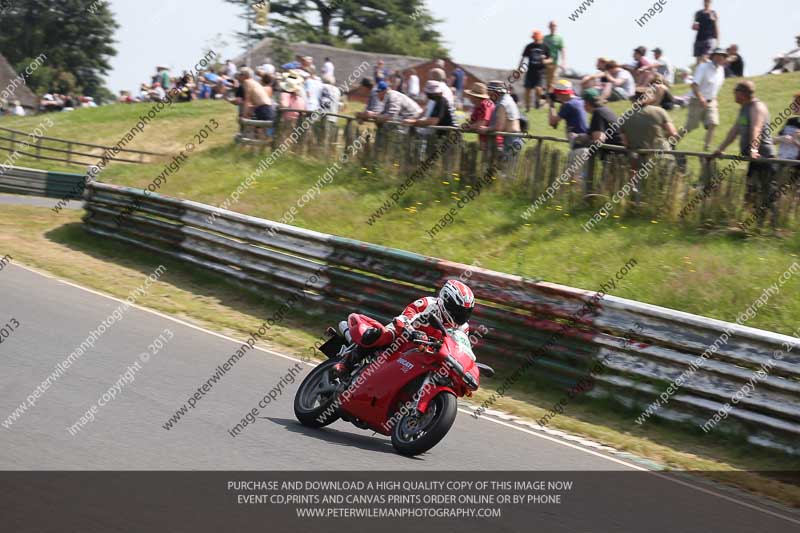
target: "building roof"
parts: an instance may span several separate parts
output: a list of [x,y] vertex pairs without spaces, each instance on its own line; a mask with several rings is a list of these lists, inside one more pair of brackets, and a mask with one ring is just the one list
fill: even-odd
[[[372,77],[372,71],[379,59],[384,59],[386,68],[392,73],[396,70],[403,71],[428,62],[430,58],[375,53],[349,49],[338,48],[326,45],[305,43],[293,43],[288,46],[295,55],[307,55],[313,57],[318,69],[328,56],[335,65],[335,73],[338,83],[343,83],[365,60],[370,65],[363,75],[354,80],[351,84],[351,89],[357,87],[362,77]],[[512,72],[512,68],[504,69],[467,65],[455,62],[460,66],[482,80],[506,80]],[[251,65],[255,67],[266,62],[271,59],[271,39],[266,38],[254,46],[251,52]],[[235,63],[244,64],[247,58],[247,52],[236,58]],[[517,85],[522,86],[521,80]]]
[[19,79],[15,80],[18,76],[16,72],[8,62],[4,56],[0,55],[0,99],[6,99],[9,103],[16,99],[20,101],[23,106],[34,109],[38,108],[38,100],[35,94],[25,85]]

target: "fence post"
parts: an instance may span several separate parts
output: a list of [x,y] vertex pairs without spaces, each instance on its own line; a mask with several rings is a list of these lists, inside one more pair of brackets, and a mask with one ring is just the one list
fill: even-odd
[[283,113],[279,108],[276,113],[274,124],[273,138],[272,149],[274,151],[278,148],[279,144],[281,121],[282,115]]

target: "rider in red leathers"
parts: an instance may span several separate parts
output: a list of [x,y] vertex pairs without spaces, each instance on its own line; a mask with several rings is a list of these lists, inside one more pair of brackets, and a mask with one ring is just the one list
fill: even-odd
[[[452,279],[446,282],[436,297],[423,297],[409,304],[399,316],[395,317],[390,324],[383,326],[378,323],[363,333],[361,346],[368,349],[391,347],[395,351],[404,351],[413,347],[412,339],[426,336],[441,339],[442,333],[430,323],[430,315],[435,315],[446,328],[460,329],[469,335],[468,321],[475,306],[474,294],[468,286],[460,281]],[[334,372],[342,376],[350,371],[353,362],[351,357],[346,357],[334,366]]]

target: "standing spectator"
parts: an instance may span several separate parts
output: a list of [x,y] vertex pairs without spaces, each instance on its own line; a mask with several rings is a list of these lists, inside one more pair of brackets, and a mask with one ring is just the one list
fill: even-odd
[[[382,104],[378,96],[378,92],[372,80],[368,78],[363,78],[361,84],[361,86],[369,90],[369,94],[367,103],[365,113],[379,113],[383,108]],[[357,116],[363,114],[358,112]]]
[[562,119],[566,122],[566,134],[568,139],[572,140],[576,135],[588,133],[588,127],[587,118],[582,99],[576,96],[573,90],[571,83],[567,80],[562,79],[557,81],[553,91],[556,101],[561,104],[557,114],[551,101],[549,110],[549,123],[551,127],[556,128]]
[[549,29],[550,33],[544,37],[544,43],[547,47],[552,63],[548,64],[546,68],[546,87],[549,92],[552,88],[558,74],[559,64],[559,60],[561,60],[561,67],[562,71],[566,71],[567,67],[566,60],[566,52],[563,38],[557,34],[557,22],[554,20],[549,22]]
[[633,95],[635,91],[635,82],[631,73],[624,69],[615,61],[609,61],[606,66],[606,72],[605,77],[607,81],[603,86],[602,95],[604,99],[610,101],[629,100]]
[[[306,110],[306,103],[302,94],[304,81],[301,76],[294,73],[284,73],[284,79],[280,86],[282,91],[280,98],[280,107],[285,108],[302,110]],[[282,118],[290,121],[294,121],[298,119],[299,113],[290,111],[283,114]]]
[[[578,135],[575,140],[575,145],[586,147],[596,143],[617,146],[624,146],[622,136],[617,123],[618,117],[607,107],[602,99],[600,91],[594,88],[583,90],[582,97],[585,112],[591,115],[588,130],[588,135]],[[584,180],[584,191],[587,195],[593,192],[593,185],[587,170],[583,168],[582,173]],[[599,157],[602,162],[613,157],[621,157],[613,152],[601,151]],[[590,153],[583,153],[580,158],[588,160]],[[603,171],[606,172],[608,166],[603,164]]]
[[591,113],[591,119],[588,127],[589,141],[596,142],[610,145],[623,146],[622,135],[618,127],[612,127],[612,124],[616,124],[618,119],[612,110],[605,105],[600,93],[597,89],[591,88],[582,92],[582,99],[584,104],[584,108],[587,114]]
[[420,92],[420,80],[417,74],[415,69],[411,69],[406,80],[406,94],[415,99],[419,96]]
[[[740,155],[754,159],[770,159],[775,157],[775,150],[770,131],[770,120],[768,107],[755,94],[755,84],[747,79],[737,84],[734,90],[735,101],[740,107],[738,118],[725,139],[714,154],[719,155],[739,136],[740,142]],[[748,171],[748,200],[756,210],[759,220],[759,224],[763,223],[763,217],[767,210],[773,210],[773,227],[777,222],[777,206],[773,192],[777,187],[774,180],[775,170],[769,163],[760,161],[751,161]]]
[[329,76],[335,79],[335,67],[333,63],[329,57],[326,57],[323,64],[322,68],[320,70],[320,74],[323,79],[327,76]]
[[[426,96],[435,104],[429,117],[412,119],[412,118],[404,120],[408,124],[418,126],[455,126],[450,104],[447,101],[443,93],[443,83],[435,80],[430,80],[426,83],[425,90]],[[446,135],[447,131],[438,131],[439,135]]]
[[239,81],[243,90],[243,116],[247,118],[251,117],[256,120],[270,121],[274,119],[274,111],[272,98],[270,97],[265,89],[260,83],[253,79],[253,71],[248,67],[242,67],[239,71]]
[[[521,116],[519,108],[509,93],[507,86],[503,81],[494,81],[490,81],[487,87],[491,100],[495,102],[494,110],[488,126],[478,129],[482,132],[489,131],[512,133],[521,133],[520,118]],[[519,152],[519,146],[521,142],[506,141],[504,136],[497,136],[496,140],[498,148],[503,148],[507,151]]]
[[733,44],[728,47],[727,51],[727,56],[725,70],[725,74],[726,78],[737,77],[744,77],[744,61],[738,51],[738,45]]
[[565,121],[565,129],[566,137],[570,144],[568,167],[572,168],[575,161],[579,159],[585,161],[580,166],[581,175],[585,178],[586,160],[585,153],[588,149],[583,141],[588,131],[587,117],[583,100],[575,95],[570,81],[562,79],[555,83],[553,91],[555,100],[560,103],[560,110],[556,113],[552,100],[549,109],[549,123],[552,128],[557,128],[561,120]]
[[381,81],[385,81],[388,76],[388,70],[384,67],[385,63],[383,59],[379,59],[374,70],[374,80],[376,84]]
[[728,55],[721,48],[717,48],[711,55],[711,61],[700,64],[697,68],[691,88],[693,95],[689,101],[687,121],[685,129],[688,134],[699,126],[701,121],[707,131],[704,143],[704,151],[708,151],[713,138],[714,131],[719,124],[719,114],[717,98],[725,79],[724,64]]
[[696,59],[696,65],[701,64],[710,53],[717,47],[719,40],[718,14],[711,8],[712,0],[704,0],[704,9],[696,12],[692,29],[697,32],[693,50],[693,55]]
[[677,137],[678,133],[669,115],[663,108],[652,105],[652,98],[648,96],[646,88],[637,88],[635,100],[641,107],[639,111],[635,113],[622,125],[623,141],[626,147],[633,150],[643,149],[670,150],[672,146],[668,139]]
[[227,77],[232,79],[235,78],[237,72],[237,68],[234,62],[230,59],[229,58],[226,62],[225,67],[225,73]]
[[310,68],[314,68],[314,61],[312,56],[305,55],[307,56],[298,56],[300,63],[300,69],[310,73]]
[[321,81],[323,82],[319,100],[319,106],[320,110],[328,114],[328,121],[334,123],[338,121],[338,117],[329,114],[339,114],[341,106],[341,90],[335,86],[335,79],[330,75],[322,75]]
[[403,92],[403,86],[404,80],[402,74],[398,69],[392,75],[390,79],[390,86],[393,90]]
[[382,82],[377,85],[379,96],[383,104],[383,110],[375,117],[376,121],[417,119],[421,114],[422,109],[415,101],[408,96],[396,90],[389,88],[386,82]]
[[463,69],[459,66],[457,66],[452,75],[453,81],[452,86],[455,90],[455,96],[459,102],[463,99],[463,95],[465,87],[465,77],[466,75]]
[[532,35],[533,42],[528,44],[523,51],[520,66],[522,66],[526,60],[528,66],[524,85],[525,87],[525,105],[526,113],[530,112],[530,102],[531,92],[535,90],[536,96],[536,109],[541,108],[541,101],[544,95],[546,81],[545,76],[546,66],[552,62],[548,48],[544,43],[542,31],[535,30]]
[[428,76],[428,81],[436,81],[442,84],[442,93],[444,97],[448,102],[453,112],[455,106],[455,98],[454,94],[446,82],[446,74],[443,68],[437,67],[430,70]]
[[[475,82],[470,90],[464,92],[473,104],[473,110],[468,123],[464,128],[467,131],[478,131],[482,128],[488,127],[491,121],[495,106],[489,95],[486,84]],[[480,135],[480,139],[481,149],[486,149],[488,144],[488,135]]]
[[650,69],[661,75],[663,82],[668,86],[674,85],[675,70],[671,61],[663,55],[662,49],[657,47],[653,51],[654,59],[649,68]]
[[309,111],[315,111],[319,109],[320,105],[320,98],[323,86],[321,79],[316,75],[314,66],[309,66],[307,72],[309,73],[309,77],[304,81],[304,88],[306,95],[306,109]]

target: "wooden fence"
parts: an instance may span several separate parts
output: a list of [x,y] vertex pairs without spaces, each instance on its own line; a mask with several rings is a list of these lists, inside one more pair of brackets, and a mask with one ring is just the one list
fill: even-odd
[[114,161],[134,164],[149,163],[152,157],[160,157],[166,155],[159,153],[91,144],[44,136],[38,136],[22,131],[0,127],[0,152],[5,152],[14,157],[24,156],[40,160],[52,161],[85,167],[95,165],[103,158],[104,154],[110,154]]
[[[797,228],[800,217],[800,161],[772,159],[768,164],[774,169],[773,182],[747,177],[751,159],[735,156],[672,150],[662,157],[657,157],[658,150],[627,150],[617,146],[600,145],[583,165],[575,162],[582,152],[572,150],[567,139],[551,136],[499,133],[495,132],[483,136],[454,127],[411,127],[398,123],[362,123],[352,115],[319,115],[316,120],[312,112],[280,109],[274,123],[242,119],[237,139],[241,144],[275,150],[287,145],[293,153],[329,161],[339,157],[356,138],[363,138],[363,147],[358,154],[358,164],[382,173],[407,176],[425,166],[431,178],[459,176],[459,187],[472,186],[487,173],[497,172],[506,191],[540,206],[531,209],[585,211],[588,220],[596,210],[611,206],[615,215],[632,215],[661,220],[681,221],[690,225],[713,224],[719,226],[746,224],[750,227],[755,212],[760,223],[765,220],[776,227]],[[506,146],[519,145],[520,151],[504,152],[493,139],[504,136]],[[294,120],[284,119],[286,112],[296,113],[300,116]]]

